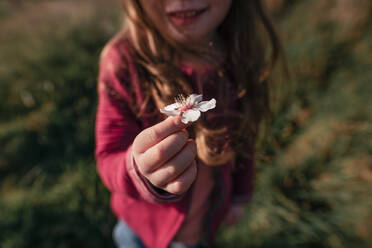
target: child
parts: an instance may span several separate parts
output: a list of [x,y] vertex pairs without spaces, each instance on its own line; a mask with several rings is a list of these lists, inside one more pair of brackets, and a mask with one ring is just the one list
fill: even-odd
[[[114,238],[118,247],[197,247],[210,245],[221,223],[234,224],[242,215],[244,206],[251,199],[253,186],[254,145],[260,123],[269,113],[268,85],[265,79],[278,53],[278,42],[271,25],[264,13],[259,0],[124,0],[123,4],[127,14],[124,28],[106,46],[101,55],[98,87],[99,101],[96,124],[96,155],[98,171],[104,183],[111,192],[111,208],[119,220],[114,230]],[[216,99],[216,108],[205,113],[194,123],[183,123],[180,116],[167,117],[159,111],[180,95],[186,96],[193,94],[202,94],[205,100]],[[272,56],[267,63],[264,58],[267,54],[261,30],[266,30],[272,47]]]

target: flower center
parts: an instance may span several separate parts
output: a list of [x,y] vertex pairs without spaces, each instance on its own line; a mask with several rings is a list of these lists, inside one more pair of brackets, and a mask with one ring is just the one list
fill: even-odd
[[193,108],[193,105],[188,104],[184,106],[180,106],[182,107],[179,109],[182,113],[187,111],[188,110]]
[[187,111],[188,110],[192,109],[195,104],[196,103],[192,103],[188,101],[187,100],[182,94],[179,94],[175,99],[175,101],[181,105],[181,106],[178,110],[182,113]]

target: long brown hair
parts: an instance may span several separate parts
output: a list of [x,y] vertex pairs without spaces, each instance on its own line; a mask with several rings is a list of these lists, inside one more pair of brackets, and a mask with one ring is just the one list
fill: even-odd
[[[232,144],[233,149],[216,149],[214,140],[218,137],[226,137],[226,127],[211,130],[203,121],[198,121],[194,128],[198,150],[198,157],[207,164],[212,165],[222,164],[238,155],[243,156],[247,155],[247,150],[253,149],[259,129],[264,124],[268,124],[271,115],[268,77],[278,57],[280,50],[280,44],[273,27],[263,8],[261,0],[233,0],[228,15],[218,29],[218,34],[222,39],[226,50],[228,63],[231,69],[238,91],[238,98],[241,106],[238,116],[238,126],[233,133]],[[126,22],[118,36],[126,40],[131,47],[132,56],[135,60],[140,72],[145,100],[138,108],[137,115],[140,116],[146,112],[146,106],[152,101],[159,108],[171,103],[176,95],[181,94],[188,95],[192,93],[189,80],[181,71],[176,62],[179,58],[180,51],[194,53],[193,49],[177,43],[159,32],[145,13],[138,0],[122,0],[127,15]]]

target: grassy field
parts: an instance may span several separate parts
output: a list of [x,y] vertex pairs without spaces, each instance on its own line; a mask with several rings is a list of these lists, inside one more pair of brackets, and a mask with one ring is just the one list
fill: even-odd
[[[279,85],[281,90],[290,87],[293,93],[279,99],[273,123],[269,130],[270,139],[261,146],[257,164],[256,193],[242,221],[235,227],[222,229],[214,247],[372,247],[372,108],[370,99],[372,95],[372,3],[368,0],[267,0],[285,49],[291,74],[291,83],[273,76],[273,82]],[[98,57],[103,46],[119,27],[122,20],[120,5],[117,0],[106,1],[92,0],[11,1],[3,0],[0,4],[0,152],[0,247],[8,248],[31,247],[113,247],[111,232],[115,219],[109,208],[109,194],[97,176],[93,154],[94,144],[94,125],[96,102],[96,84]]]

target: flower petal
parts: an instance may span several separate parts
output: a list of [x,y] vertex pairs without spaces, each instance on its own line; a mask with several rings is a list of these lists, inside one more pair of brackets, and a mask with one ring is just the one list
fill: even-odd
[[177,102],[172,104],[171,104],[164,107],[163,109],[167,111],[171,111],[176,109],[182,106],[181,105],[181,104]]
[[216,101],[213,97],[210,101],[203,101],[197,104],[194,108],[197,108],[199,111],[204,112],[205,112],[216,107]]
[[200,116],[201,115],[200,111],[194,109],[190,109],[188,110],[182,114],[181,121],[186,124],[191,121],[192,122],[196,121]]
[[191,95],[187,98],[187,104],[188,102],[191,106],[192,105],[196,103],[199,103],[202,99],[202,95],[193,94]]
[[161,111],[160,112],[169,116],[177,116],[181,113],[180,112],[179,110],[167,110],[164,108],[159,110]]

